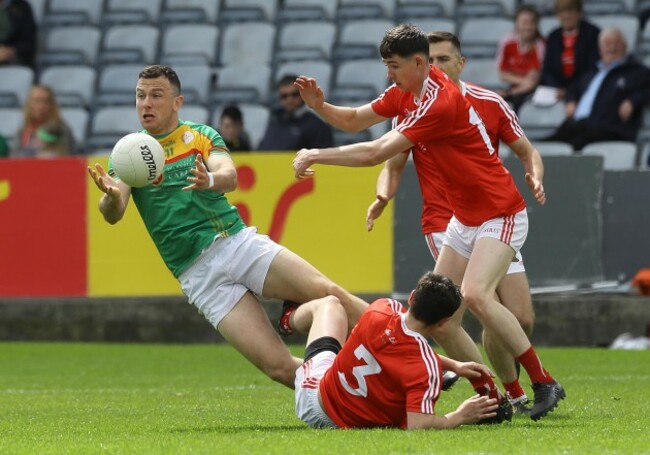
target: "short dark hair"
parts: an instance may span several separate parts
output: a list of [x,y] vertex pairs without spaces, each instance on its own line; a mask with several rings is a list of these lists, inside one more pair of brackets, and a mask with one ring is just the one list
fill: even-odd
[[435,324],[445,318],[451,317],[458,309],[461,303],[462,298],[459,290],[451,280],[445,276],[430,271],[424,274],[419,280],[414,290],[410,305],[409,310],[415,319],[429,326]]
[[442,42],[447,42],[451,43],[453,47],[457,50],[458,54],[462,56],[461,44],[458,38],[455,34],[449,32],[443,31],[435,31],[437,32],[432,32],[427,35],[428,43],[431,44],[436,44]]
[[229,105],[223,108],[220,118],[222,119],[225,118],[231,118],[234,122],[242,124],[243,122],[243,116],[241,111],[238,106],[234,105]]
[[276,88],[279,88],[284,86],[291,85],[295,82],[298,77],[298,75],[292,74],[284,74],[276,84]]
[[420,53],[428,56],[428,43],[426,34],[417,26],[410,24],[400,24],[386,32],[380,44],[379,50],[382,58],[386,59],[392,56],[409,57],[415,54]]
[[178,95],[182,94],[181,93],[181,83],[179,78],[175,70],[168,66],[164,65],[152,65],[148,66],[141,71],[138,76],[139,79],[155,79],[160,77],[164,77],[169,81],[171,86],[175,89]]

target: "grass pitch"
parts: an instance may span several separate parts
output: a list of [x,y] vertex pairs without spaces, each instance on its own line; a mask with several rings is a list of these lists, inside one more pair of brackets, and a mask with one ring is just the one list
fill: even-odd
[[[293,411],[293,392],[269,380],[245,361],[228,345],[152,345],[29,343],[0,343],[0,454],[177,454],[194,453],[217,454],[363,454],[434,453],[557,454],[650,453],[650,351],[612,351],[600,349],[539,349],[547,367],[565,385],[567,397],[556,411],[538,422],[517,415],[512,422],[496,426],[468,426],[448,431],[352,430],[311,430],[298,421]],[[460,381],[451,392],[443,393],[436,409],[440,414],[451,410],[473,392],[466,381]],[[295,352],[300,354],[303,347],[295,346]]]

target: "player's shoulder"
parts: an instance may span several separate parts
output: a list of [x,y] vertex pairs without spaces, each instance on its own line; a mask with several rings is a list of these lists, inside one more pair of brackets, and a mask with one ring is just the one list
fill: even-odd
[[462,81],[465,85],[465,94],[466,96],[487,104],[491,104],[502,109],[503,110],[510,111],[511,109],[509,105],[502,96],[495,92],[479,85],[470,82]]
[[371,303],[367,310],[379,312],[387,314],[397,314],[405,312],[406,310],[402,303],[397,300],[390,298],[379,298]]

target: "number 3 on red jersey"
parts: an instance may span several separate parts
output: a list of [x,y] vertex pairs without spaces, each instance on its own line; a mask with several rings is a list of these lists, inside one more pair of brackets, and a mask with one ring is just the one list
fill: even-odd
[[382,371],[381,367],[377,361],[369,351],[361,344],[355,349],[354,354],[359,360],[363,360],[367,364],[356,366],[352,369],[352,374],[356,379],[358,386],[356,389],[350,386],[343,372],[339,371],[338,373],[339,381],[345,390],[352,395],[356,396],[367,397],[368,393],[367,383],[365,377],[369,375],[378,374]]

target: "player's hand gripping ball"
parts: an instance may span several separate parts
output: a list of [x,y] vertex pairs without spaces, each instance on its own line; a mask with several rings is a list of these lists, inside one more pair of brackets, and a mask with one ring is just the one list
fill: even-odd
[[118,141],[113,148],[110,157],[113,169],[119,178],[131,187],[140,188],[156,182],[161,177],[165,161],[163,148],[158,141],[148,134],[142,133],[132,133],[125,136]]

